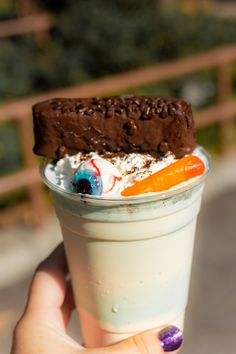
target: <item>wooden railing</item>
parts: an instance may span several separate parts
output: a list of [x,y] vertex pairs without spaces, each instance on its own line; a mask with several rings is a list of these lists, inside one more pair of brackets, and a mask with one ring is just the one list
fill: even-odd
[[221,48],[186,58],[155,65],[144,68],[123,73],[100,79],[80,85],[62,89],[38,95],[33,96],[20,100],[8,103],[0,107],[0,122],[8,120],[15,120],[19,126],[20,135],[23,146],[23,150],[25,165],[22,171],[0,179],[0,195],[23,187],[27,188],[30,197],[30,201],[32,208],[38,216],[38,221],[43,220],[45,213],[45,202],[42,187],[37,170],[38,168],[32,153],[32,147],[33,143],[32,132],[31,106],[35,103],[39,101],[54,97],[81,97],[105,95],[117,91],[125,91],[147,85],[160,82],[205,70],[211,68],[216,68],[218,75],[218,82],[217,86],[218,94],[218,101],[215,105],[200,112],[195,115],[195,119],[197,128],[201,128],[209,126],[216,123],[220,123],[222,153],[227,154],[232,148],[232,133],[234,129],[233,125],[236,114],[236,101],[233,97],[232,67],[236,59],[236,45]]
[[42,31],[47,31],[51,29],[54,25],[55,24],[55,20],[53,16],[47,13],[38,13],[40,14],[36,14],[22,17],[10,20],[0,22],[0,38],[5,38],[13,36],[17,36],[25,34],[34,33],[38,33]]

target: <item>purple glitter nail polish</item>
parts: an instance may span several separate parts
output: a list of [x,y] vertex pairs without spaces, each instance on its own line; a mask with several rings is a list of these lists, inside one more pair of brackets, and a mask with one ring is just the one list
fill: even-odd
[[173,326],[168,326],[168,327],[163,329],[159,334],[159,338],[161,343],[162,349],[163,347],[164,352],[171,352],[177,350],[181,345],[183,341],[183,335],[182,333],[177,327]]

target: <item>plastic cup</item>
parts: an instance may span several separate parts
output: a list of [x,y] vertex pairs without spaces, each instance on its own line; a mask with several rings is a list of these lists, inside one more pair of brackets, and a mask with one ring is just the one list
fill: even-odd
[[86,347],[97,348],[117,342],[138,332],[152,328],[173,324],[183,329],[184,316],[187,304],[196,224],[205,180],[210,168],[210,158],[202,148],[207,164],[204,175],[177,189],[151,195],[114,199],[102,199],[98,197],[83,196],[64,191],[50,182],[46,176],[47,162],[43,164],[41,171],[44,181],[50,187],[57,216],[61,226],[67,258],[71,276],[76,306],[79,314],[83,339]]

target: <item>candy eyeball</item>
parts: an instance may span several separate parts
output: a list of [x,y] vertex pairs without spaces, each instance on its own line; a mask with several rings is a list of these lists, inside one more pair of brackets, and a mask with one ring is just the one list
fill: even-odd
[[78,170],[75,172],[74,179],[72,184],[74,193],[79,193],[93,195],[100,195],[102,194],[103,186],[101,177],[95,172],[91,170],[87,169],[81,169],[83,170]]
[[73,187],[73,191],[77,193],[87,194],[94,195],[108,195],[111,191],[113,195],[115,191],[119,190],[122,182],[122,178],[121,175],[115,166],[109,162],[101,158],[96,158],[83,162],[75,173],[72,185]]

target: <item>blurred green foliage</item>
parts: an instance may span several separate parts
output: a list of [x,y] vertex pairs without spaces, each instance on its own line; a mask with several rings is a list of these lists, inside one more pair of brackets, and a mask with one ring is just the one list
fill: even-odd
[[184,56],[224,44],[236,42],[236,21],[219,19],[208,16],[189,16],[179,13],[161,13],[153,1],[143,6],[145,1],[129,2],[129,8],[126,1],[83,0],[78,2],[73,2],[59,15],[58,30],[55,38],[60,48],[66,49],[67,55],[67,63],[63,55],[58,56],[57,64],[68,69],[69,78],[74,79],[72,73],[83,73],[88,77],[95,77],[143,66],[150,64]]
[[40,66],[37,60],[37,47],[35,43],[31,40],[26,39],[23,37],[16,40],[1,40],[0,61],[0,93],[1,101],[9,98],[23,96],[29,94],[33,91],[34,83],[37,73],[40,69]]
[[219,124],[216,124],[206,128],[200,129],[197,132],[197,140],[198,144],[207,148],[207,149],[213,157],[215,157],[219,155],[221,150],[220,137],[220,128]]
[[[178,12],[162,13],[159,8],[157,0],[83,0],[77,1],[67,0],[50,0],[38,1],[42,7],[56,14],[57,20],[57,26],[51,32],[51,42],[40,47],[36,44],[32,35],[27,36],[1,40],[0,57],[0,101],[58,87],[69,85],[98,77],[181,57],[218,46],[224,44],[236,42],[236,20],[215,18],[208,15],[188,16]],[[175,91],[180,92],[179,88],[182,83],[180,79],[175,85]]]
[[17,170],[22,162],[19,148],[20,144],[19,137],[16,124],[13,122],[6,122],[1,124],[0,135],[0,173],[1,175],[13,172]]
[[5,0],[0,0],[0,20],[4,20],[12,18],[16,16],[16,7],[13,1]]

